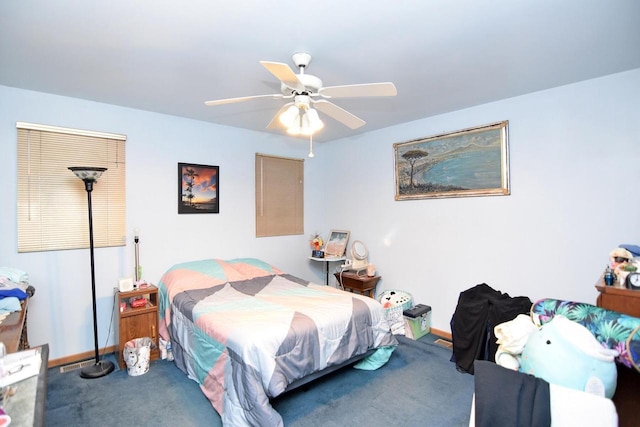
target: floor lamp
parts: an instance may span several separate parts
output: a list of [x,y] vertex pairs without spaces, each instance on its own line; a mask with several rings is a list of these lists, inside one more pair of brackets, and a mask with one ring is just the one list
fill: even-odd
[[80,376],[83,378],[97,378],[105,376],[114,371],[114,364],[110,361],[100,360],[99,355],[99,350],[96,307],[95,272],[94,263],[93,225],[92,220],[92,206],[91,193],[93,189],[93,185],[107,168],[89,167],[68,167],[72,172],[85,183],[85,188],[87,192],[88,202],[89,228],[90,253],[91,267],[91,275],[93,310],[94,341],[95,347],[95,363],[81,369]]

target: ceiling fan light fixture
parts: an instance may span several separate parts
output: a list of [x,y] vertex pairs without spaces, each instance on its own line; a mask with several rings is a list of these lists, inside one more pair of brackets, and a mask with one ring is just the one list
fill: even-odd
[[297,120],[299,122],[299,111],[298,107],[292,105],[280,115],[279,119],[282,125],[288,128],[293,126]]
[[312,108],[309,108],[305,116],[306,117],[308,118],[309,128],[311,129],[312,133],[317,131],[323,128],[324,124],[319,117],[319,116],[316,110]]
[[[316,110],[311,108],[305,110],[299,108],[298,113],[287,128],[287,133],[291,135],[301,135],[308,136],[323,128],[324,124],[320,119]],[[282,114],[283,115],[287,114],[289,110]]]
[[[308,125],[302,125],[302,120],[308,113],[312,104],[324,114],[352,129],[356,129],[364,126],[366,122],[335,104],[327,99],[367,97],[396,96],[397,92],[395,85],[391,82],[370,83],[335,86],[324,86],[322,80],[315,76],[305,72],[311,60],[311,55],[305,52],[298,52],[293,55],[292,59],[297,68],[297,73],[288,64],[269,61],[260,61],[261,65],[270,73],[280,81],[281,93],[277,94],[247,96],[206,101],[205,105],[214,106],[242,102],[262,98],[285,99],[293,99],[290,103],[282,106],[277,114],[273,116],[267,127],[269,130],[285,128],[289,134],[298,135],[303,131],[306,136],[321,129],[324,125],[313,111],[308,118]],[[324,99],[311,99],[319,97]]]
[[302,132],[302,128],[301,128],[299,120],[296,120],[292,125],[287,128],[287,133],[291,135],[300,135]]

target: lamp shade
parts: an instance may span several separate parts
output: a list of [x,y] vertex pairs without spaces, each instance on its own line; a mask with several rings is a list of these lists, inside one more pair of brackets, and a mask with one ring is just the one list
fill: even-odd
[[303,114],[302,116],[298,116],[291,126],[288,127],[287,132],[292,135],[303,135],[308,136],[323,128],[324,124],[320,119],[316,110],[312,108],[308,108]]
[[324,127],[324,123],[321,121],[317,112],[315,109],[309,108],[305,115],[308,120],[308,128],[311,132],[305,135],[309,135],[316,132]]
[[288,128],[292,127],[295,122],[299,122],[299,108],[294,105],[292,105],[282,113],[279,118],[281,124]]
[[79,178],[84,181],[97,181],[100,177],[108,168],[96,167],[69,167],[68,169],[72,171]]

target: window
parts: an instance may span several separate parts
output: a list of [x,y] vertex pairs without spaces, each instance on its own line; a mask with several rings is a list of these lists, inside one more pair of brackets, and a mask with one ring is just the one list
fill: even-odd
[[87,194],[83,181],[76,177],[67,167],[73,166],[104,167],[108,169],[95,184],[91,194],[94,238],[94,247],[124,246],[126,238],[125,227],[125,136],[18,122],[17,216],[18,234],[18,252],[28,252],[84,248],[89,247],[88,206]]
[[304,160],[270,156],[262,154],[256,154],[255,173],[256,193],[256,237],[303,234],[303,190]]

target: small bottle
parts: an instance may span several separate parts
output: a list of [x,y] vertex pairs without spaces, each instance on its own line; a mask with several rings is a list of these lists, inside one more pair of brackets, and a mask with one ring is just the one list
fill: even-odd
[[167,357],[167,349],[166,347],[167,343],[168,342],[161,338],[159,340],[159,344],[160,356],[162,360],[165,360]]
[[166,346],[167,358],[168,361],[173,361],[174,359],[174,358],[170,341],[168,341]]
[[611,266],[607,266],[604,275],[604,281],[607,287],[608,286],[612,286],[616,279],[616,275],[615,274],[610,267]]

